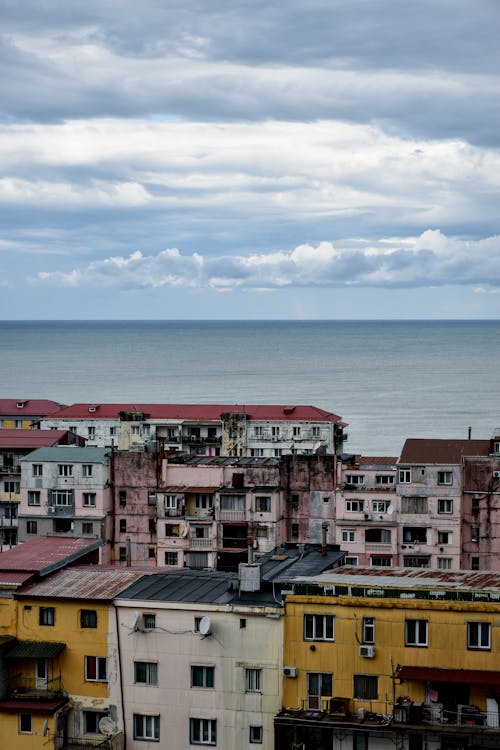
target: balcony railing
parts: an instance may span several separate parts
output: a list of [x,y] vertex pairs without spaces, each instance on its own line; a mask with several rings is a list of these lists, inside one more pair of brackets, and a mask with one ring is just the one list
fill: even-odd
[[55,746],[63,750],[79,750],[79,748],[101,748],[101,750],[118,750],[123,747],[123,732],[118,732],[109,737],[101,735],[94,738],[88,737],[76,737],[67,739],[60,735],[55,736],[56,742]]
[[13,698],[25,700],[34,695],[38,698],[49,700],[56,694],[60,693],[63,689],[61,677],[48,679],[29,677],[23,674],[19,674],[12,677],[9,684],[10,692]]
[[246,510],[219,510],[218,514],[218,520],[223,521],[246,521]]
[[189,548],[212,548],[212,538],[208,537],[197,538],[196,536],[190,534],[189,539]]
[[222,437],[217,435],[209,437],[210,436],[182,435],[181,440],[186,443],[201,444],[220,444],[222,441]]
[[455,710],[444,709],[442,704],[403,703],[394,706],[393,720],[395,724],[409,724],[415,726],[423,725],[437,727],[461,727],[473,732],[476,727],[482,731],[487,729],[500,732],[499,712],[485,712],[474,706],[464,705],[457,705]]
[[391,553],[393,548],[391,543],[366,542],[365,545],[365,550],[368,552],[387,552]]

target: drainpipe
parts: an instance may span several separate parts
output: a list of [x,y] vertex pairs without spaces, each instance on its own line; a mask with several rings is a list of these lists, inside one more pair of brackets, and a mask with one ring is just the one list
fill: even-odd
[[125,541],[126,541],[126,565],[127,567],[131,567],[131,541],[130,537],[127,537]]
[[329,527],[328,523],[324,522],[323,522],[321,527],[322,529],[322,541],[321,552],[322,556],[326,556],[327,552],[327,534]]
[[468,440],[471,440],[471,435],[472,429],[470,425],[468,428]]
[[248,564],[253,564],[254,560],[253,541],[252,537],[248,537],[247,542],[247,560]]

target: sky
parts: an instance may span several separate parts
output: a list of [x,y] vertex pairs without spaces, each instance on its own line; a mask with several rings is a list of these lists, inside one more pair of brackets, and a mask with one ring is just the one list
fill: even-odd
[[0,0],[0,319],[249,319],[500,318],[500,2],[496,0],[257,0],[55,0]]

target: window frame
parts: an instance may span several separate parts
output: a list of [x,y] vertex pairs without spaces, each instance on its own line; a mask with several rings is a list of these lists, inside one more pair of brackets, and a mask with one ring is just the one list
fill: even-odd
[[89,507],[96,508],[96,492],[82,492],[82,507]]
[[35,477],[42,477],[43,475],[43,464],[39,463],[34,463],[36,464],[32,464],[32,476]]
[[51,606],[47,607],[41,606],[39,608],[39,625],[45,627],[51,627],[55,626],[55,607]]
[[[196,689],[209,690],[215,688],[215,667],[212,665],[204,665],[192,664],[190,670],[190,687]],[[196,679],[196,675],[200,676],[199,680]]]
[[[132,719],[133,729],[133,739],[138,741],[159,742],[160,740],[160,714],[147,714],[133,713]],[[147,725],[149,721],[151,724],[150,731]]]
[[270,513],[272,509],[271,497],[267,495],[260,495],[255,497],[255,513]]
[[189,743],[193,745],[217,745],[217,720],[213,719],[199,718],[193,717],[189,719]]
[[37,533],[37,520],[33,520],[29,519],[26,524],[26,533],[28,534],[32,534],[36,535]]
[[375,644],[375,617],[371,616],[363,616],[362,621],[362,644]]
[[[417,618],[407,618],[405,621],[405,647],[426,648],[429,646],[429,622],[427,619]],[[414,629],[414,634],[409,631]]]
[[249,725],[249,744],[263,744],[263,725]]
[[[491,639],[492,630],[491,623],[486,621],[467,621],[467,649],[477,651],[491,651],[492,646]],[[475,638],[476,643],[472,643],[472,634],[473,626],[476,631]],[[485,635],[487,635],[487,644],[483,644],[483,630]]]
[[[84,655],[84,673],[86,682],[95,682],[108,683],[108,670],[107,657],[103,656],[93,656]],[[89,672],[95,672],[96,677],[89,676]],[[89,666],[94,662],[95,669],[89,669]],[[104,671],[101,669],[104,665]]]
[[[437,513],[440,515],[451,515],[453,512],[453,498],[438,498],[437,503]],[[449,505],[449,510],[445,509]]]
[[[335,615],[316,613],[304,613],[303,620],[303,637],[304,641],[320,641],[335,642]],[[320,622],[322,626],[318,627]]]
[[[158,661],[150,661],[134,660],[134,684],[146,686],[158,686]],[[143,676],[141,679],[140,670],[143,670]]]
[[40,490],[33,489],[35,490],[28,490],[27,495],[27,502],[28,506],[33,507],[40,507],[41,503],[41,494]]
[[258,667],[246,667],[245,670],[245,693],[262,693],[262,682],[263,672],[262,668]]
[[359,674],[355,673],[353,676],[353,696],[355,700],[363,700],[365,701],[378,700],[378,675],[370,674]]
[[[25,713],[21,711],[18,715],[18,734],[33,734],[33,727],[32,714]],[[29,728],[23,728],[23,722],[29,719]]]
[[440,486],[453,486],[453,471],[447,470],[439,470],[437,473],[437,484]]
[[398,471],[398,484],[410,484],[412,481],[412,472],[411,468],[400,468]]
[[58,464],[58,476],[61,477],[72,477],[73,475],[73,464],[64,463],[62,464]]
[[98,620],[97,611],[92,609],[80,609],[80,628],[85,629],[93,629],[97,628]]
[[353,499],[345,499],[345,506],[346,512],[353,513],[363,513],[365,509],[365,500],[361,498],[357,498]]
[[341,535],[342,541],[342,542],[351,543],[356,543],[356,530],[354,529],[342,529]]
[[82,477],[86,478],[90,478],[93,477],[93,464],[82,464]]

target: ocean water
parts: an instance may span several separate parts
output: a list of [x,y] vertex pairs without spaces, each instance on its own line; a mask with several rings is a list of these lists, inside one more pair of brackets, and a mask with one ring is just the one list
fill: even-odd
[[406,437],[466,438],[470,426],[473,438],[488,438],[500,424],[500,321],[177,321],[27,322],[0,322],[0,396],[4,398],[47,398],[68,404],[76,402],[190,402],[314,404],[342,416],[349,424],[346,450],[375,455],[398,455]]

